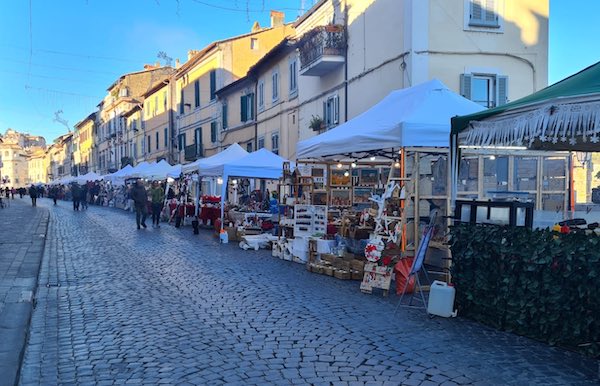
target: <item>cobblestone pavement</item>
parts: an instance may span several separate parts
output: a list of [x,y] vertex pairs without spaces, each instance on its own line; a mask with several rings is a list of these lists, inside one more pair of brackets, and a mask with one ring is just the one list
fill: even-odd
[[133,216],[120,210],[92,207],[86,212],[73,212],[67,203],[61,202],[58,207],[51,207],[51,218],[30,337],[21,374],[21,385],[80,384],[138,384],[201,385],[205,384],[284,385],[296,384],[335,385],[373,384],[436,385],[474,384],[479,385],[580,385],[597,383],[598,364],[581,356],[513,335],[496,331],[463,319],[430,319],[420,310],[403,309],[393,317],[396,298],[360,294],[357,283],[309,273],[303,266],[273,258],[265,251],[242,251],[234,244],[222,246],[206,230],[194,236],[190,227],[178,229],[165,225],[158,229],[136,230]]
[[18,371],[26,343],[26,336],[33,307],[32,303],[43,253],[46,230],[48,223],[48,210],[41,208],[33,208],[28,198],[3,200],[6,207],[0,210],[0,385],[14,385],[18,378]]

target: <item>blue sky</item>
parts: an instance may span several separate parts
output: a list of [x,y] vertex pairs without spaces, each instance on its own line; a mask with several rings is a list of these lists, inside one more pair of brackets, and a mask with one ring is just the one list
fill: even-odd
[[[60,111],[70,127],[93,111],[106,92],[106,88],[124,73],[141,70],[144,64],[158,62],[157,53],[164,50],[170,57],[185,61],[188,49],[200,49],[212,41],[249,32],[254,20],[265,26],[269,25],[269,9],[277,9],[286,12],[286,21],[293,21],[299,15],[302,2],[308,8],[314,0],[54,0],[0,0],[0,133],[10,127],[25,132],[45,136],[48,142],[67,131],[64,125],[54,121],[56,111]],[[600,34],[600,23],[596,20],[600,10],[600,0],[551,0],[549,62],[549,82],[553,83],[600,60],[596,39]]]

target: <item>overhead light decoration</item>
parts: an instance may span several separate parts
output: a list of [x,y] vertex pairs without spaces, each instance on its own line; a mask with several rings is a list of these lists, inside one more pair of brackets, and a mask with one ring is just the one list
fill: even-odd
[[354,160],[351,164],[352,169],[353,168],[356,168],[357,166],[356,160],[355,162]]
[[343,165],[341,164],[343,163],[338,162],[337,164],[337,168],[340,169],[341,169]]
[[371,161],[375,161],[376,157],[375,156],[371,156],[370,159]]
[[394,164],[394,165],[396,168],[400,168],[400,163],[397,159]]
[[231,182],[235,185],[237,185],[238,181],[239,180],[235,179]]
[[344,174],[345,177],[348,177],[349,176],[349,172],[347,171],[345,171]]
[[491,155],[490,158],[490,160],[495,160],[496,158],[496,156],[495,155]]
[[223,180],[220,176],[218,179],[217,177],[217,182],[218,184],[222,184],[223,182]]

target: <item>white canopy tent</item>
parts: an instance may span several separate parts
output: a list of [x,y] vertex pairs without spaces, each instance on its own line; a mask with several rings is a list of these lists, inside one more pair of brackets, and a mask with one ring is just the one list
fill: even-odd
[[170,171],[167,173],[167,177],[173,178],[175,179],[179,178],[182,173],[182,166],[181,164],[177,164],[177,165],[172,166]]
[[238,144],[235,143],[220,152],[210,157],[200,159],[189,164],[182,165],[182,172],[186,174],[198,172],[200,176],[223,176],[223,165],[229,162],[237,160],[250,154]]
[[132,178],[142,178],[143,173],[147,172],[150,168],[152,168],[155,163],[149,163],[145,161],[143,161],[134,167],[126,173],[124,173],[124,177],[125,179]]
[[88,173],[77,177],[73,180],[79,184],[84,184],[89,181],[96,181],[101,180],[104,178],[103,177],[94,172],[90,172]]
[[223,229],[224,210],[224,206],[228,183],[228,178],[233,177],[258,178],[265,179],[279,179],[283,173],[283,165],[287,160],[275,154],[268,150],[263,148],[255,152],[250,153],[246,156],[237,160],[226,163],[223,167],[223,181],[221,197],[221,229]]
[[327,132],[297,143],[297,159],[317,158],[324,159],[339,158],[343,156],[350,158],[359,158],[373,152],[404,147],[449,147],[450,121],[453,116],[475,113],[484,110],[482,106],[462,97],[449,89],[437,79],[432,80],[409,88],[394,91],[367,111]]
[[171,166],[166,160],[162,160],[157,163],[150,164],[145,168],[139,171],[139,177],[150,180],[161,180],[166,179],[169,173],[173,170],[173,166]]
[[103,176],[105,181],[109,181],[113,184],[119,185],[123,185],[126,177],[128,173],[130,173],[134,168],[130,165],[129,164],[124,167],[116,172]]

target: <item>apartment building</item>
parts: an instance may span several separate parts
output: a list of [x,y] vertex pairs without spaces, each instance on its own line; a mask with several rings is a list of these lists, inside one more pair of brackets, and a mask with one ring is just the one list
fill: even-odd
[[177,143],[178,162],[187,162],[214,154],[222,149],[221,139],[223,106],[217,102],[217,90],[222,88],[247,75],[248,69],[285,38],[294,33],[293,25],[284,24],[284,13],[271,11],[271,27],[263,28],[256,22],[250,33],[212,43],[200,51],[190,51],[187,62],[177,71],[176,78],[177,107],[176,126],[178,134]]
[[174,125],[173,122],[173,90],[174,83],[171,77],[158,83],[148,91],[142,95],[143,103],[142,115],[141,140],[143,150],[144,160],[150,162],[164,159],[173,164],[172,156],[173,152]]
[[439,79],[452,89],[487,107],[493,107],[527,95],[547,86],[549,0],[526,0],[515,2],[500,0],[446,0],[442,1],[400,0],[321,0],[295,23],[300,60],[299,95],[299,119],[301,140],[316,134],[309,126],[312,118],[318,115],[323,121],[325,130],[349,119],[365,111],[395,89],[408,87],[435,78]]
[[94,135],[96,128],[96,112],[89,115],[84,119],[74,125],[73,144],[73,166],[72,175],[82,175],[92,171],[91,167],[93,160],[93,153]]
[[97,142],[97,160],[96,171],[102,174],[116,171],[129,161],[128,154],[131,145],[125,134],[125,119],[123,115],[135,106],[143,102],[143,95],[159,82],[165,80],[176,71],[171,67],[161,67],[158,62],[155,66],[146,65],[143,71],[135,72],[123,75],[107,89],[107,95],[98,106],[98,133],[96,137]]

